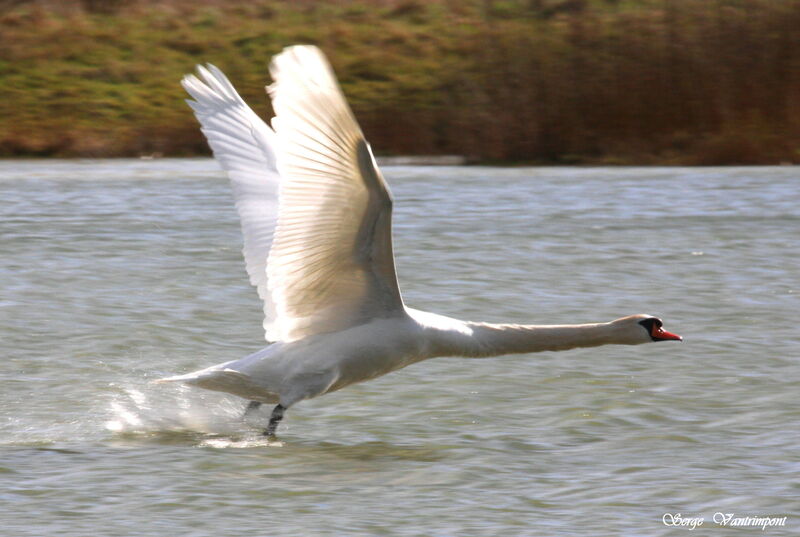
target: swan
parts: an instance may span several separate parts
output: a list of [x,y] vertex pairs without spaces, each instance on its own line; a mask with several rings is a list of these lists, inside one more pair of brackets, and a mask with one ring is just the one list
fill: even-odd
[[665,330],[659,317],[640,314],[600,323],[567,325],[528,325],[469,322],[407,307],[402,300],[394,265],[391,229],[392,197],[387,184],[323,53],[314,46],[300,45],[287,48],[273,58],[269,68],[274,83],[267,88],[275,114],[270,127],[246,105],[224,74],[211,64],[197,67],[198,76],[188,74],[181,82],[193,100],[188,100],[217,160],[230,179],[244,239],[243,251],[248,277],[263,301],[265,334],[268,346],[246,357],[162,380],[234,394],[250,401],[245,413],[265,403],[275,405],[263,434],[273,437],[286,409],[299,402],[375,378],[426,359],[445,356],[486,357],[613,344],[636,344],[683,339]]

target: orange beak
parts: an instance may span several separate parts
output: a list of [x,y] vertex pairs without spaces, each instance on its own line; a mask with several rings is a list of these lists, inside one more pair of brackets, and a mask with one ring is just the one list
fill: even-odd
[[651,336],[654,340],[658,341],[663,340],[676,340],[681,341],[684,339],[678,335],[664,330],[655,323],[653,324],[651,332]]

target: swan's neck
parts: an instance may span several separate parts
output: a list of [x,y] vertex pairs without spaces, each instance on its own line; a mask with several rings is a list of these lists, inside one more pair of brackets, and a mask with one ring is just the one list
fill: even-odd
[[487,357],[509,354],[530,353],[544,351],[557,351],[580,347],[589,347],[616,343],[623,344],[631,342],[618,331],[614,323],[602,323],[571,325],[526,325],[467,322],[427,313],[424,320],[427,345],[426,354],[431,357],[444,356]]
[[604,323],[573,325],[529,325],[477,323],[469,322],[465,325],[472,330],[472,336],[462,343],[467,344],[462,350],[464,356],[484,357],[511,354],[566,350],[579,347],[590,347],[614,343],[608,324]]

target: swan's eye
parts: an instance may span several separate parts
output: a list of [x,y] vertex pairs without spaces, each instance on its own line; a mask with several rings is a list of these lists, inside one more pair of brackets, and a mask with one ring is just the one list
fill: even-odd
[[648,333],[652,333],[654,329],[662,328],[660,327],[664,325],[660,319],[651,317],[639,321],[639,324],[646,329]]
[[646,330],[653,340],[656,340],[659,332],[660,332],[663,325],[662,321],[659,319],[654,317],[650,317],[642,320],[638,323]]

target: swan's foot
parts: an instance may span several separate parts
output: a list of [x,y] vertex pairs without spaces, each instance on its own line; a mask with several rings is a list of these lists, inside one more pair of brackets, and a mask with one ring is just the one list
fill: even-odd
[[253,412],[260,408],[262,404],[261,402],[257,401],[250,401],[245,410],[242,416],[242,419],[244,419]]
[[273,410],[267,427],[264,432],[264,436],[270,437],[274,437],[278,425],[283,418],[285,408],[279,403]]

